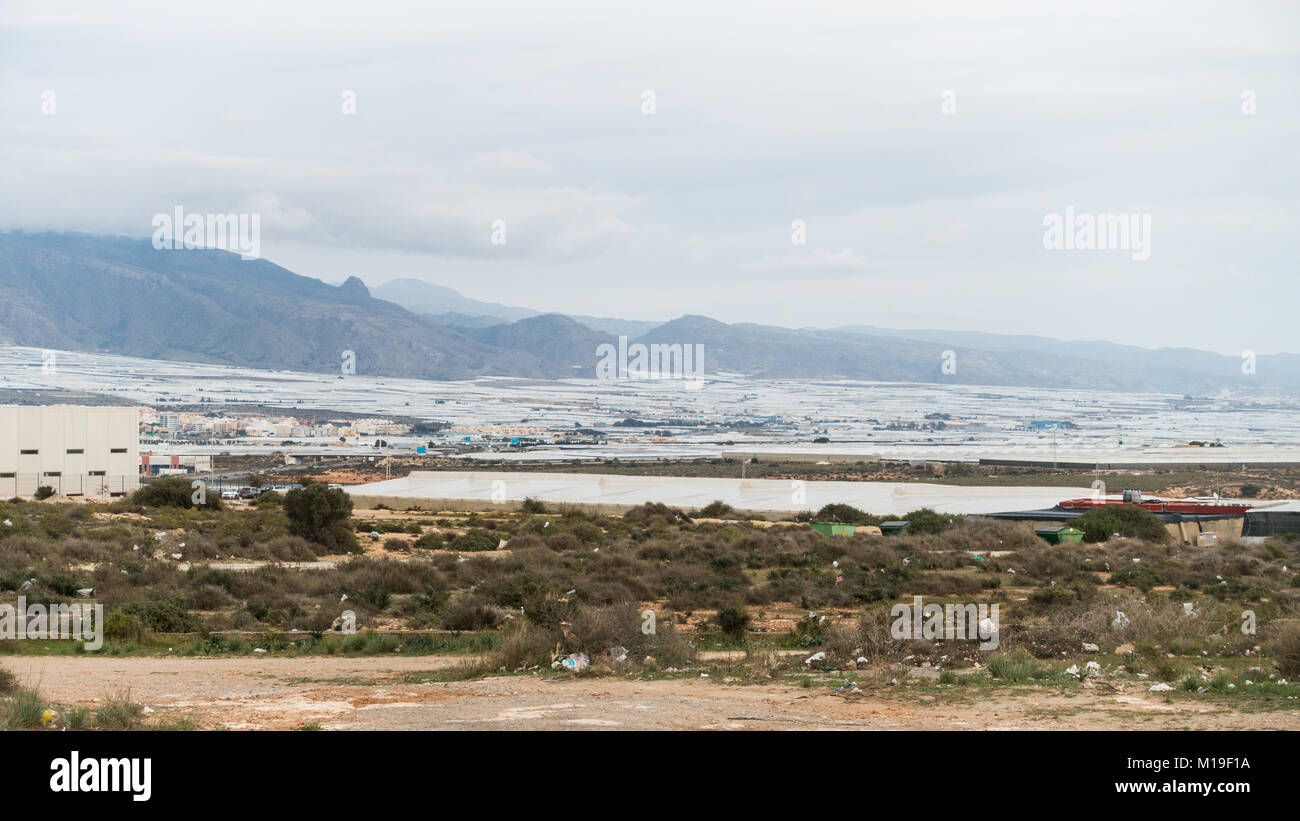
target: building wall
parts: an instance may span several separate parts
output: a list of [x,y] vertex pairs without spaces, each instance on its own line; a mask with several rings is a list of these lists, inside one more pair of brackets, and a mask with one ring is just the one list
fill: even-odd
[[1204,521],[1188,521],[1165,524],[1166,529],[1175,540],[1186,545],[1196,545],[1200,534],[1205,533],[1212,533],[1216,535],[1220,543],[1225,543],[1238,541],[1242,535],[1245,518],[1242,516]]
[[173,454],[157,453],[150,451],[143,451],[140,455],[139,472],[143,475],[154,475],[163,470],[180,470],[185,472],[204,473],[212,471],[212,454]]
[[55,406],[0,406],[0,497],[33,495],[39,486],[47,485],[64,495],[118,495],[131,492],[138,487],[139,455],[138,409],[131,407]]

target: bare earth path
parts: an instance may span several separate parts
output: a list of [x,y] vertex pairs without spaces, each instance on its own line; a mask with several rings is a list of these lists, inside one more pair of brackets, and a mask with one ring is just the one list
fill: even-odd
[[782,684],[729,685],[713,679],[635,681],[614,677],[553,680],[549,675],[497,677],[470,681],[404,683],[400,676],[449,668],[463,663],[464,657],[369,657],[229,658],[14,656],[0,660],[26,684],[37,687],[56,704],[90,704],[125,691],[160,714],[187,714],[202,726],[238,729],[289,729],[315,722],[327,729],[1177,729],[1300,729],[1300,711],[1241,713],[1184,701],[1170,704],[1139,689],[1122,692],[993,689],[945,702],[903,687],[845,697],[823,690]]

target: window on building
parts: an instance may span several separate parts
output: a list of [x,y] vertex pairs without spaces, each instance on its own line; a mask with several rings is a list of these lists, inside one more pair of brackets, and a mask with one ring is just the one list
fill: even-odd
[[84,449],[76,448],[78,449],[70,449],[65,450],[67,454],[75,454],[77,455],[84,454]]
[[6,479],[15,478],[16,474],[12,472],[5,472],[0,474],[0,479]]
[[101,470],[97,470],[95,471],[89,471],[88,475],[95,476],[105,476],[107,471]]
[[61,477],[61,472],[57,471],[52,472],[45,472],[45,477]]
[[109,452],[114,454],[121,453],[127,453],[127,448],[112,448]]
[[36,449],[21,449],[20,452],[21,455],[36,455],[40,452]]

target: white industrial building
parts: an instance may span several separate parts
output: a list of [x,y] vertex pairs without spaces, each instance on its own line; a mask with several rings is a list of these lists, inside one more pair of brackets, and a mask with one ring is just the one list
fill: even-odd
[[138,409],[134,407],[80,406],[57,405],[53,406],[0,406],[0,497],[32,496],[40,486],[49,486],[62,495],[117,496],[132,492],[138,487],[140,467]]

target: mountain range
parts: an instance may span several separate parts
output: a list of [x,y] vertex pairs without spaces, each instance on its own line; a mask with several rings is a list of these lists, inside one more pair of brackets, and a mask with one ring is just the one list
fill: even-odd
[[1242,358],[1185,348],[1149,349],[1106,342],[1073,342],[1033,336],[938,330],[904,330],[865,326],[795,329],[747,323],[730,324],[692,314],[661,323],[549,313],[469,299],[448,287],[411,279],[390,281],[371,290],[356,276],[334,286],[263,260],[246,260],[220,249],[156,250],[148,240],[74,233],[0,233],[0,344],[92,351],[151,358],[337,373],[346,351],[354,352],[357,372],[452,381],[490,374],[542,378],[594,376],[599,346],[625,336],[633,343],[696,344],[704,347],[706,373],[735,372],[758,378],[849,379],[1144,391],[1205,395],[1222,391],[1300,393],[1300,354],[1258,355],[1254,374],[1243,373]]

